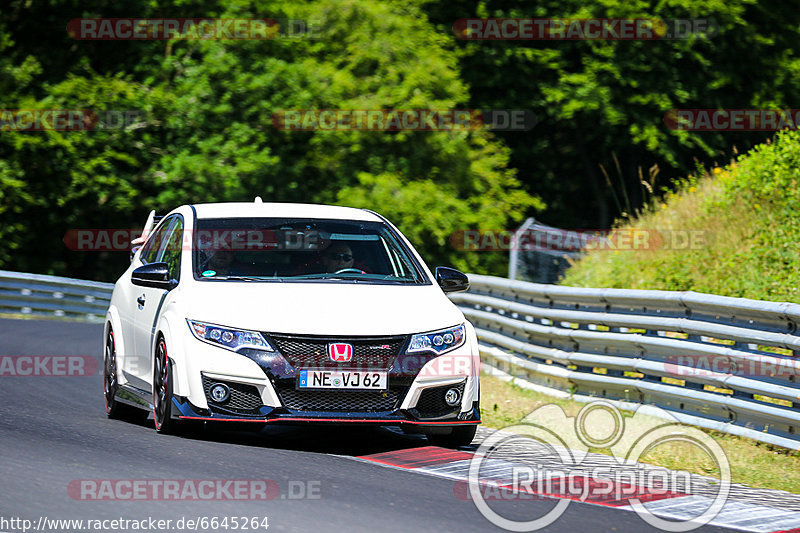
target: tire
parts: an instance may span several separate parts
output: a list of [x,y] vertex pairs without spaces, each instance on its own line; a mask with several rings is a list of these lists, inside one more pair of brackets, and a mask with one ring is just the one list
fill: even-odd
[[153,411],[155,428],[158,433],[172,435],[183,435],[202,429],[204,423],[195,421],[182,421],[172,418],[173,398],[173,375],[174,365],[167,355],[167,346],[163,337],[159,337],[156,350],[153,381]]
[[455,426],[451,433],[442,435],[436,434],[426,436],[433,445],[448,448],[457,448],[469,445],[474,438],[477,430],[477,425],[471,425]]
[[148,411],[118,402],[115,397],[119,387],[118,382],[116,348],[115,340],[113,330],[109,324],[108,332],[105,343],[104,356],[104,394],[105,408],[108,418],[141,423],[145,421],[148,415]]

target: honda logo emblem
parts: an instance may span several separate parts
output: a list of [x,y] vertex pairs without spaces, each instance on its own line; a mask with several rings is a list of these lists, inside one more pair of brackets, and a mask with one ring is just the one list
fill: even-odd
[[352,360],[353,352],[353,348],[351,344],[343,343],[332,343],[328,345],[328,354],[331,360],[335,362],[348,362]]

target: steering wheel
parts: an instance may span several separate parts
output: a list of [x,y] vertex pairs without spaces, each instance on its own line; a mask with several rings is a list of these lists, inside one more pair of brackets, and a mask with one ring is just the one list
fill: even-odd
[[349,273],[358,273],[363,274],[366,272],[365,271],[355,268],[344,268],[334,272],[334,274]]

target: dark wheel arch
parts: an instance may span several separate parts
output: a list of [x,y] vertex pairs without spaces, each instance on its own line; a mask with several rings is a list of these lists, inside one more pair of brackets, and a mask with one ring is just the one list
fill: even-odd
[[198,430],[202,428],[202,422],[178,420],[172,416],[173,403],[174,373],[175,363],[170,359],[165,337],[160,331],[156,337],[156,344],[154,356],[152,389],[153,397],[153,412],[155,429],[158,433],[174,435],[187,433],[193,430]]
[[130,405],[122,403],[116,399],[116,394],[119,388],[116,345],[116,341],[112,325],[108,322],[104,343],[104,371],[103,375],[105,408],[108,418],[141,423],[147,418],[148,412]]

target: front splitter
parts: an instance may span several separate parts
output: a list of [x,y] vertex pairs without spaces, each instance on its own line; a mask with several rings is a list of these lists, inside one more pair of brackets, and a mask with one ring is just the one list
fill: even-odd
[[340,424],[347,425],[354,424],[384,426],[431,426],[440,427],[470,425],[477,425],[481,424],[479,408],[475,407],[472,412],[457,419],[429,421],[415,419],[401,412],[389,415],[383,414],[372,415],[361,413],[349,413],[345,414],[318,412],[310,412],[302,414],[281,412],[286,410],[263,406],[258,414],[250,416],[217,413],[196,407],[185,399],[175,397],[172,403],[178,413],[173,413],[173,417],[180,420],[189,420],[215,422],[246,422],[259,424]]

